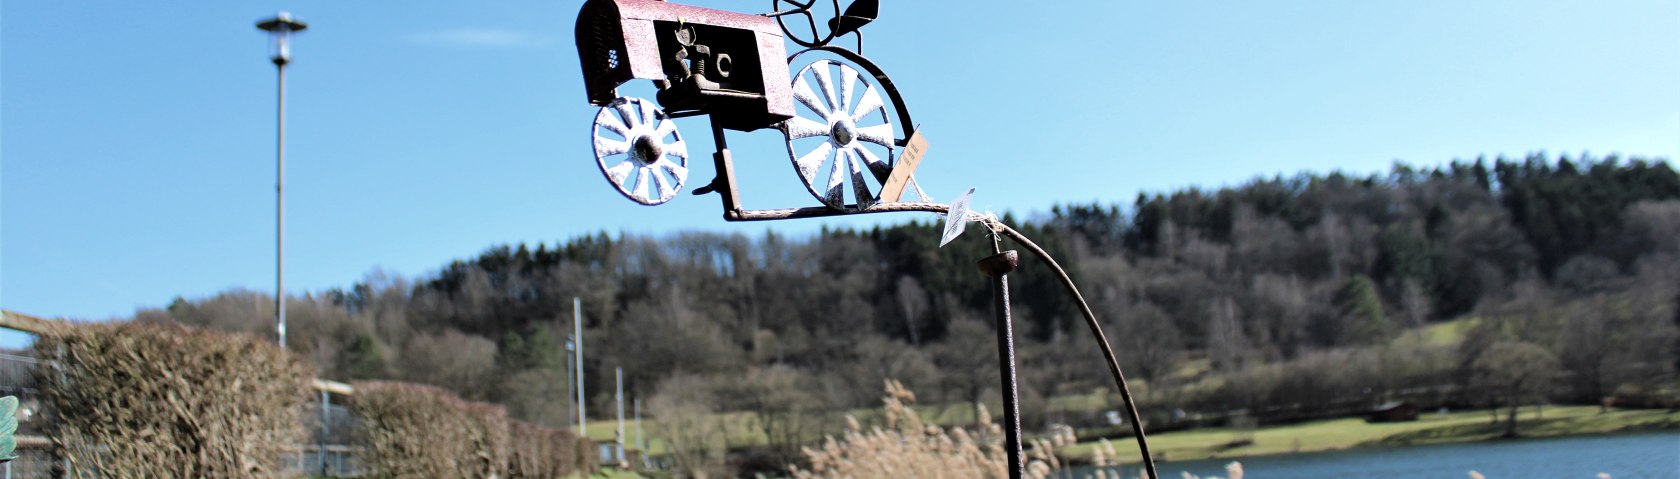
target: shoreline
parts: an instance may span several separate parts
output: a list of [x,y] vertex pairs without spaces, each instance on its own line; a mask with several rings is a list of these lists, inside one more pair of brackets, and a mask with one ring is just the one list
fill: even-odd
[[[1239,431],[1228,428],[1208,428],[1151,435],[1149,442],[1156,462],[1246,458],[1429,445],[1543,439],[1563,437],[1609,435],[1680,430],[1680,412],[1663,409],[1614,409],[1600,414],[1598,406],[1548,406],[1536,416],[1534,410],[1524,409],[1519,416],[1518,438],[1503,438],[1504,423],[1490,424],[1488,410],[1424,414],[1416,421],[1393,423],[1367,423],[1361,418],[1333,419]],[[1058,449],[1057,454],[1070,468],[1092,465],[1093,453],[1100,441],[1082,441],[1072,446]],[[1128,436],[1109,440],[1116,454],[1107,461],[1109,465],[1136,465],[1141,463],[1135,441]],[[1233,448],[1228,445],[1246,433],[1253,442]]]

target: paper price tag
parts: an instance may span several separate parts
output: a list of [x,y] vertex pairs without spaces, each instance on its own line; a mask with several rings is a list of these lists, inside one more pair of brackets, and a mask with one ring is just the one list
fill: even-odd
[[899,202],[910,178],[918,166],[928,147],[928,143],[919,131],[913,132],[885,183],[883,183],[880,201],[884,203]]

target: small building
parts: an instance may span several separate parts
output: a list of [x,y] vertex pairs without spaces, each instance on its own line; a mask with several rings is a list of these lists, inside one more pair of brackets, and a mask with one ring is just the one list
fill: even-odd
[[1367,422],[1377,423],[1390,422],[1416,421],[1419,417],[1419,410],[1415,405],[1404,401],[1394,401],[1379,405],[1371,410],[1366,417]]

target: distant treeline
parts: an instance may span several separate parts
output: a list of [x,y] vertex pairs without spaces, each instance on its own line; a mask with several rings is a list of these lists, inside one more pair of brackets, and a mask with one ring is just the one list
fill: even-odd
[[[1538,345],[1560,365],[1551,400],[1593,402],[1616,393],[1673,387],[1680,348],[1680,177],[1665,161],[1531,156],[1520,160],[1464,161],[1430,169],[1397,165],[1386,175],[1311,174],[1256,179],[1236,187],[1139,195],[1131,205],[1064,205],[1030,218],[1004,217],[1069,266],[1107,329],[1129,374],[1138,379],[1152,402],[1172,408],[1280,410],[1320,401],[1372,400],[1434,390],[1436,402],[1501,404],[1518,399],[1477,392],[1498,379],[1484,353],[1496,344]],[[343,380],[395,378],[441,385],[472,399],[505,403],[516,417],[559,426],[567,418],[567,359],[573,297],[581,298],[585,320],[585,365],[593,412],[608,412],[614,367],[624,367],[627,389],[640,397],[680,393],[691,406],[759,413],[766,435],[798,437],[807,426],[767,416],[781,410],[830,410],[874,406],[885,378],[900,379],[927,403],[996,397],[989,286],[974,264],[993,250],[991,239],[974,231],[943,249],[937,246],[940,224],[924,220],[863,230],[825,230],[807,239],[688,232],[657,237],[593,235],[552,244],[498,246],[418,279],[373,275],[356,285],[291,299],[288,307],[291,348],[313,359],[326,377]],[[1106,373],[1074,306],[1042,265],[1029,258],[1013,275],[1027,421],[1044,421],[1046,398],[1104,389]],[[271,335],[272,304],[259,293],[235,291],[137,313],[140,320],[182,322]],[[1460,318],[1477,318],[1446,346],[1395,345],[1408,330]],[[1290,386],[1294,370],[1341,374],[1362,360],[1373,377],[1336,377]]]

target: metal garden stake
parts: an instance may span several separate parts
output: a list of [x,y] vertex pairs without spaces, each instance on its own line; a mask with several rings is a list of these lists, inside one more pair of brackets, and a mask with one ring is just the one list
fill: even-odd
[[1010,250],[982,259],[978,264],[980,270],[991,278],[996,318],[998,355],[1003,397],[1004,429],[1006,433],[1006,451],[1008,458],[1009,471],[1011,479],[1023,477],[1024,471],[1020,433],[1019,406],[1015,355],[1007,273],[1017,268],[1019,259],[1016,251]]

